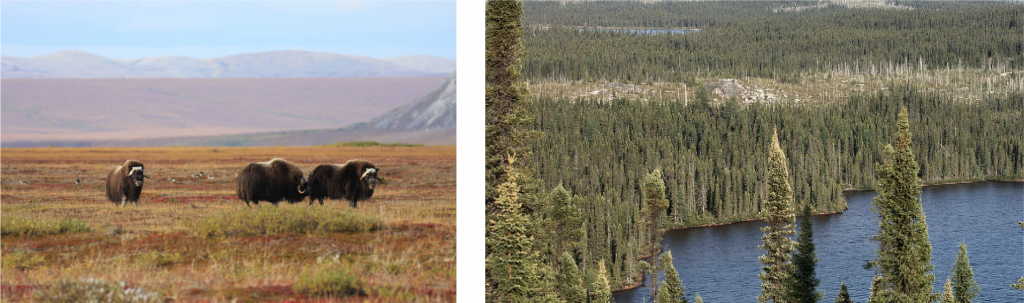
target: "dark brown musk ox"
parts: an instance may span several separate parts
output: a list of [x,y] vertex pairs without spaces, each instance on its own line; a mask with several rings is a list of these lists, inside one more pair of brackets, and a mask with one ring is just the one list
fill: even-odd
[[129,159],[122,165],[112,169],[108,174],[106,178],[106,193],[108,200],[116,205],[120,203],[121,208],[125,207],[127,202],[130,201],[137,207],[145,179],[150,177],[145,174],[144,165],[141,161]]
[[299,167],[283,159],[276,158],[266,162],[256,162],[247,164],[238,174],[237,183],[237,196],[251,208],[250,202],[258,205],[260,201],[266,201],[276,205],[283,200],[293,204],[304,200],[307,194],[308,181]]
[[378,178],[379,169],[370,162],[362,160],[350,160],[343,164],[328,164],[320,165],[311,172],[309,178],[309,186],[310,206],[317,199],[322,206],[324,198],[335,199],[344,199],[349,201],[351,207],[355,208],[359,200],[367,200],[371,198],[378,180],[383,182],[383,178]]

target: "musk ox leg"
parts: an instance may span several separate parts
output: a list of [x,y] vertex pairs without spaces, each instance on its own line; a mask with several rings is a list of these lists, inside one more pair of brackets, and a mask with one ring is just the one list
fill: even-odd
[[133,201],[134,206],[137,208],[138,206],[138,201],[136,200],[137,201]]
[[356,199],[352,199],[351,201],[350,199],[350,206],[353,208],[357,208],[357,201]]
[[125,198],[127,197],[122,197],[122,201],[120,207],[123,208],[126,206],[127,199]]
[[323,206],[324,204],[324,198],[320,198],[319,201],[319,205]]

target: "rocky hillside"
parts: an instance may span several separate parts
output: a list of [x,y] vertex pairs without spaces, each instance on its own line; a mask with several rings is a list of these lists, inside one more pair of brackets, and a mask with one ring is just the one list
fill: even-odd
[[451,77],[434,89],[411,103],[401,106],[373,119],[368,123],[370,127],[395,131],[404,131],[445,127],[456,125],[456,75],[454,72]]

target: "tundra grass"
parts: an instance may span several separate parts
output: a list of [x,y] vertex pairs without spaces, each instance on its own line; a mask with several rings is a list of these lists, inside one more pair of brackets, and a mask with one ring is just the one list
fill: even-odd
[[186,222],[193,233],[203,237],[248,236],[269,235],[287,233],[304,234],[348,232],[362,232],[375,231],[381,227],[381,223],[374,215],[360,214],[340,210],[308,207],[289,207],[280,209],[272,208],[263,208],[248,212],[244,211],[240,212],[227,210],[206,216],[198,221]]
[[[0,242],[0,301],[48,301],[42,292],[55,287],[72,290],[99,287],[81,281],[116,284],[158,295],[162,300],[193,301],[454,301],[455,290],[455,147],[321,147],[213,148],[181,147],[163,148],[41,148],[1,150],[0,201],[4,225],[11,218],[78,221],[89,228],[81,232],[5,234]],[[377,186],[374,197],[352,209],[346,201],[326,200],[324,206],[303,203],[274,206],[263,203],[250,209],[235,197],[235,171],[249,162],[266,161],[274,157],[286,158],[307,173],[321,163],[340,163],[357,158],[368,160],[382,167],[389,184]],[[104,198],[103,181],[107,169],[130,158],[145,162],[148,175],[138,207],[119,208]],[[324,280],[303,280],[308,285],[336,285],[333,270],[356,277],[359,293],[340,295],[334,292],[296,291],[295,285],[309,273],[321,274]],[[198,171],[215,178],[192,178]],[[37,229],[12,226],[12,231]],[[74,183],[76,175],[83,181],[80,185]]]
[[58,220],[42,218],[28,218],[15,215],[7,215],[0,219],[0,235],[9,236],[37,236],[54,235],[70,233],[75,233],[88,232],[92,229],[82,221],[72,218],[62,218]]

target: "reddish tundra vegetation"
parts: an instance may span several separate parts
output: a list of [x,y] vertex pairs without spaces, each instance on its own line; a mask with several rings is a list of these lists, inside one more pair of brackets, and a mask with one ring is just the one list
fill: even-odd
[[[89,290],[119,296],[129,301],[455,301],[456,258],[455,147],[372,147],[166,148],[54,148],[2,149],[2,225],[0,299],[44,301],[59,297],[85,299]],[[300,167],[306,175],[318,164],[339,163],[358,158],[376,163],[385,182],[378,185],[372,198],[353,209],[344,201],[327,201],[324,206],[281,202],[278,207],[264,202],[250,209],[235,197],[235,172],[249,162],[267,161],[272,158],[284,158]],[[147,176],[138,206],[121,208],[106,200],[103,183],[108,169],[130,158],[144,162]]]

